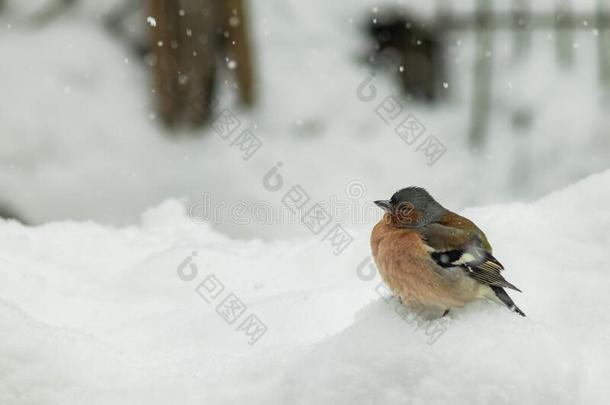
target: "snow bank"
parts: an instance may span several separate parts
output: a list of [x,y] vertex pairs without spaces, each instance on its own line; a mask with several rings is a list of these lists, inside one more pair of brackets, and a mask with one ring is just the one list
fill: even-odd
[[[369,229],[354,235],[355,240],[339,257],[316,238],[280,242],[236,241],[187,219],[181,204],[173,200],[145,213],[139,226],[119,229],[90,223],[63,222],[28,228],[11,221],[0,221],[0,404],[167,404],[216,404],[241,402],[266,404],[437,403],[467,404],[510,403],[604,403],[610,400],[610,390],[604,380],[610,371],[610,327],[607,256],[610,246],[610,171],[593,176],[534,203],[483,207],[463,211],[485,229],[511,280],[525,291],[513,297],[529,317],[523,319],[496,305],[482,302],[451,314],[441,334],[432,340],[427,325],[399,316],[391,302],[378,295],[378,277],[370,279],[357,272],[358,265],[367,262]],[[246,306],[239,318],[229,324],[215,308],[232,293]],[[239,326],[252,314],[267,328],[263,334],[249,334]]]

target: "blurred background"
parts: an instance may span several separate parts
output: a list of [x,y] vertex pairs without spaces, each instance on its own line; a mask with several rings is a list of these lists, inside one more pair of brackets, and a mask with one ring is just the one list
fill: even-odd
[[139,222],[142,211],[169,198],[181,198],[195,222],[212,222],[216,228],[235,238],[287,239],[310,234],[289,211],[286,199],[296,194],[310,203],[320,202],[336,220],[351,228],[369,227],[379,214],[370,201],[389,197],[396,189],[410,185],[424,186],[449,209],[459,210],[469,206],[533,200],[610,166],[610,123],[606,111],[610,102],[610,0],[468,1],[263,0],[1,0],[0,11],[0,216],[35,224],[63,220],[88,220],[120,226]]

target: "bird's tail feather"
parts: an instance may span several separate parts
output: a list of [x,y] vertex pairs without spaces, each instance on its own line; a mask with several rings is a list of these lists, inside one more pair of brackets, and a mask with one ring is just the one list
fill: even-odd
[[495,286],[490,286],[494,292],[497,298],[512,311],[513,311],[524,317],[526,316],[524,312],[519,309],[510,297],[503,288]]

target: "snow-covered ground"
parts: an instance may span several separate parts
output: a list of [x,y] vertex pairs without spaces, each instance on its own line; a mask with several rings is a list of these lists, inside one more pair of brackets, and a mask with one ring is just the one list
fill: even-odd
[[[35,226],[0,219],[0,404],[356,404],[610,404],[610,334],[608,256],[610,249],[610,126],[607,94],[597,85],[597,31],[585,27],[574,35],[575,66],[564,70],[555,63],[553,32],[534,31],[529,56],[518,62],[511,57],[512,37],[507,31],[495,34],[492,121],[487,146],[473,153],[467,144],[472,86],[474,38],[471,32],[451,36],[447,102],[436,108],[404,103],[403,117],[411,112],[444,146],[447,152],[432,166],[417,145],[407,145],[375,111],[384,98],[397,93],[394,82],[380,75],[373,80],[378,95],[372,102],[361,101],[356,90],[371,74],[360,62],[368,45],[361,31],[364,16],[383,4],[372,0],[263,0],[250,2],[260,101],[252,112],[236,108],[226,87],[221,89],[221,108],[229,108],[263,143],[250,160],[211,129],[167,134],[155,119],[147,68],[102,27],[101,18],[116,1],[85,0],[45,27],[33,27],[26,18],[48,0],[7,0],[0,24],[0,212],[9,207]],[[479,302],[432,323],[414,319],[389,299],[371,263],[368,238],[381,212],[370,203],[408,185],[424,186],[445,206],[472,218],[485,230],[510,280],[525,291],[512,296],[529,317],[522,318],[492,303]],[[354,240],[337,256],[324,232],[316,236],[285,207],[286,197],[308,194],[307,208],[323,202],[334,224],[342,224]],[[411,6],[424,16],[434,13],[434,1],[389,2]],[[474,0],[454,4],[455,11],[471,11]],[[574,4],[580,11],[595,9],[595,0]],[[536,10],[552,10],[552,0],[536,1]],[[514,122],[530,120],[530,128],[519,131]]]
[[[205,224],[193,224],[178,201],[168,201],[142,215],[140,225],[118,228],[87,222],[59,222],[33,227],[0,220],[0,404],[221,404],[225,403],[274,404],[497,404],[530,403],[543,404],[608,403],[610,391],[606,378],[610,370],[610,283],[606,260],[610,247],[610,171],[604,171],[532,203],[495,205],[462,211],[485,229],[511,280],[525,291],[513,298],[529,316],[524,319],[493,303],[481,302],[451,313],[444,324],[419,323],[395,309],[395,301],[387,302],[368,266],[370,224],[354,235],[354,242],[337,257],[327,244],[313,238],[290,242],[241,241],[228,238]],[[227,312],[226,304],[236,299],[244,305]]]
[[[364,16],[381,3],[373,1],[269,0],[250,2],[260,100],[258,107],[250,112],[234,108],[228,91],[223,90],[221,106],[233,109],[245,128],[250,128],[264,145],[249,161],[243,161],[240,152],[209,129],[197,134],[168,135],[157,125],[151,104],[151,83],[144,65],[133,58],[125,46],[102,29],[101,18],[115,1],[84,0],[65,15],[40,29],[29,26],[24,17],[43,4],[43,0],[8,0],[6,12],[0,16],[0,89],[0,197],[31,223],[68,219],[123,225],[135,223],[141,211],[170,197],[183,197],[195,204],[207,194],[217,206],[246,202],[249,221],[231,221],[228,208],[214,227],[235,237],[277,239],[308,235],[301,225],[255,219],[253,204],[280,207],[280,201],[261,186],[261,177],[280,160],[288,184],[301,184],[314,201],[346,200],[344,190],[355,179],[366,186],[362,202],[386,197],[398,187],[413,184],[427,186],[436,196],[458,208],[492,203],[529,201],[610,166],[610,143],[607,107],[597,83],[597,37],[594,29],[582,29],[574,35],[575,68],[562,71],[555,63],[554,32],[538,31],[532,34],[531,53],[520,63],[511,59],[512,35],[500,31],[495,38],[492,125],[486,150],[475,155],[468,150],[466,139],[469,125],[474,36],[470,33],[457,33],[451,38],[449,102],[436,109],[404,102],[406,113],[413,113],[423,125],[445,145],[447,152],[435,165],[428,166],[422,152],[402,141],[374,110],[385,97],[397,93],[393,82],[383,76],[376,79],[377,99],[367,103],[356,97],[356,89],[369,75],[368,69],[359,63],[368,45],[361,29]],[[531,129],[518,133],[510,123],[523,112],[533,117]],[[419,13],[432,14],[432,2],[416,2]],[[542,1],[535,7],[550,10],[551,1]],[[593,8],[594,1],[579,3],[579,8]],[[473,0],[453,7],[471,9]]]

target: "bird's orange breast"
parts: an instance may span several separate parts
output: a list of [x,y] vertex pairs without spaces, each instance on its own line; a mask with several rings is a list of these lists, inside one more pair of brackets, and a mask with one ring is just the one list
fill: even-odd
[[467,278],[451,279],[442,276],[437,270],[437,265],[432,261],[424,243],[416,230],[412,229],[394,227],[384,218],[374,227],[371,237],[371,248],[373,257],[383,280],[394,293],[402,298],[403,302],[414,308],[437,308],[446,309],[454,307],[459,307],[472,300],[477,293],[475,283]]

